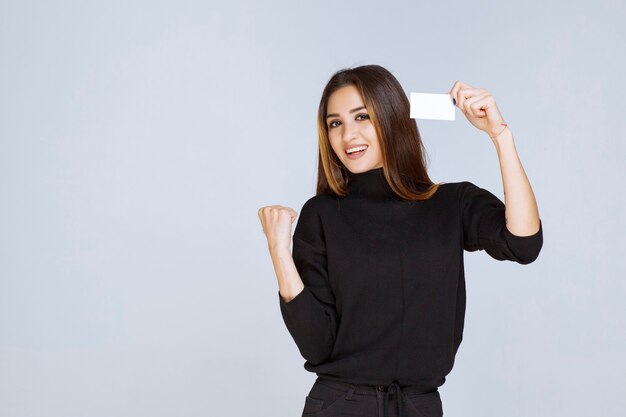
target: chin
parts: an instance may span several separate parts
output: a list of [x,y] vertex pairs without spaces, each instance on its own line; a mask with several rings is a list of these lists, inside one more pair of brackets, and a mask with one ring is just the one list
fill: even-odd
[[360,171],[368,171],[374,169],[380,168],[382,167],[382,163],[364,163],[358,164],[360,163],[356,163],[351,166],[356,169],[358,167],[359,172]]

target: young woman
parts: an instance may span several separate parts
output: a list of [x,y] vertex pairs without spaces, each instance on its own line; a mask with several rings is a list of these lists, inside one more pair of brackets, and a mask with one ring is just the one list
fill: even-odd
[[373,64],[335,72],[323,91],[318,114],[319,146],[317,194],[304,203],[292,239],[291,226],[298,214],[291,208],[278,205],[263,207],[258,211],[278,280],[280,310],[286,326],[306,362],[303,368],[318,375],[304,402],[303,416],[381,416],[432,417],[444,415],[438,388],[452,368],[462,338],[466,300],[463,251],[483,250],[495,259],[527,264],[536,260],[543,244],[543,232],[534,195],[517,154],[511,131],[505,123],[490,92],[456,81],[449,93],[453,102],[475,127],[485,132],[493,143],[500,162],[506,205],[492,193],[469,182],[433,183],[427,173],[423,146],[415,121],[409,118],[409,101],[397,79],[385,69]]

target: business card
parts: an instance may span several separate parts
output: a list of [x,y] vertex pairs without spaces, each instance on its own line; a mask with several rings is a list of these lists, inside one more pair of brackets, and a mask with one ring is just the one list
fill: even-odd
[[453,104],[451,96],[447,93],[443,94],[418,93],[410,92],[410,118],[419,119],[444,120],[455,120],[455,109],[457,107]]

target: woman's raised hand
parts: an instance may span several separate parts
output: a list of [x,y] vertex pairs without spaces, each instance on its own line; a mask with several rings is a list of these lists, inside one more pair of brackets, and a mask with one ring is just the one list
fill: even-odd
[[486,132],[492,138],[502,131],[502,124],[505,123],[492,94],[484,88],[476,88],[456,80],[449,94],[455,101],[457,106],[464,114],[469,121],[477,128]]
[[290,251],[291,239],[292,239],[291,228],[292,224],[298,216],[297,212],[291,208],[277,205],[261,207],[258,211],[258,215],[262,225],[263,232],[265,233],[270,251],[283,248]]

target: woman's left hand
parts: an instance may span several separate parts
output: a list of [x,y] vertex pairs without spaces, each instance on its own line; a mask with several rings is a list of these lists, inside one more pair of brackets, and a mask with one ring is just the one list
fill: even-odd
[[451,97],[456,100],[456,106],[461,109],[466,117],[475,127],[486,132],[492,138],[496,137],[503,129],[504,120],[497,106],[494,97],[486,89],[473,87],[459,81],[456,81],[449,93]]

